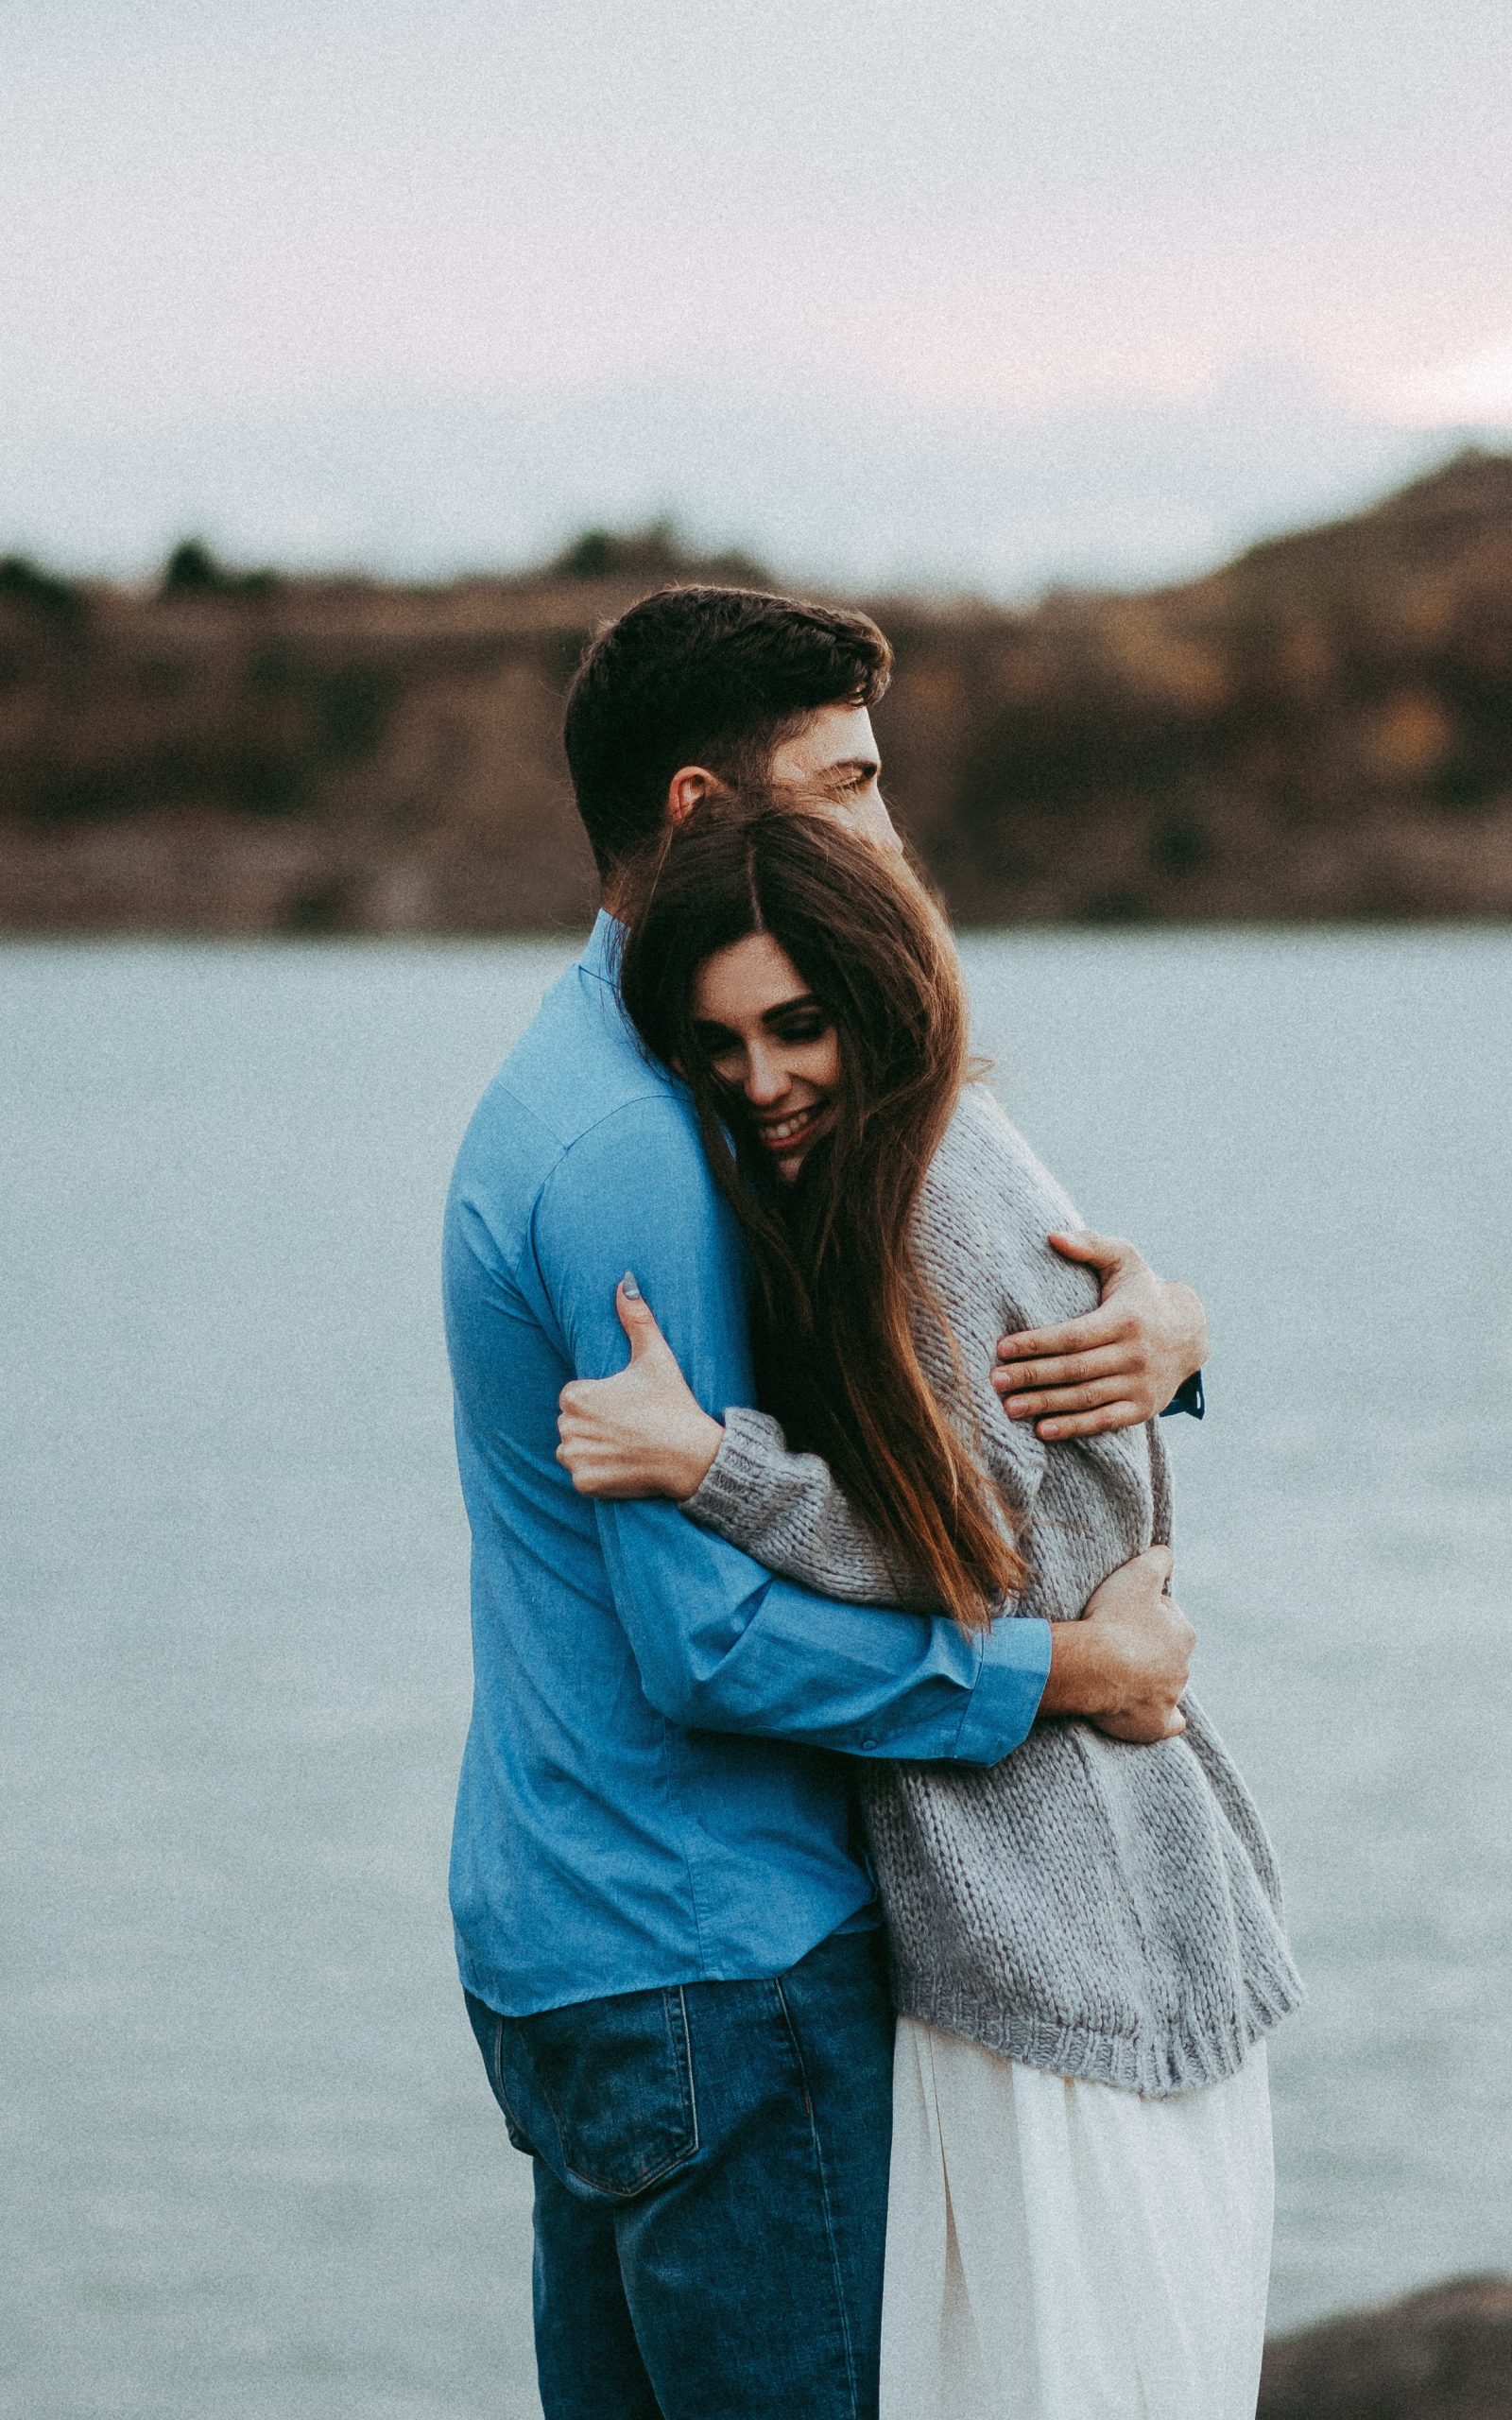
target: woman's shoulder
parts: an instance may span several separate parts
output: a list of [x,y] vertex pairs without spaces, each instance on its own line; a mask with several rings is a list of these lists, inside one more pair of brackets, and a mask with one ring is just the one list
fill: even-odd
[[945,1207],[975,1201],[983,1210],[1000,1218],[1005,1210],[1028,1215],[1045,1226],[1081,1223],[1073,1202],[1008,1117],[985,1077],[966,1083],[926,1179],[925,1199]]
[[981,1080],[966,1086],[925,1179],[915,1229],[922,1268],[956,1323],[1001,1320],[1008,1325],[1024,1326],[1069,1319],[1095,1306],[1099,1290],[1090,1271],[1057,1255],[1047,1239],[1053,1230],[1081,1225],[1077,1211]]

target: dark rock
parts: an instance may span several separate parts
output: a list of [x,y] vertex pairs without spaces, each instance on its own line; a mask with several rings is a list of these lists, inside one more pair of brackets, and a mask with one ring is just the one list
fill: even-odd
[[1456,2281],[1418,2293],[1382,2308],[1333,2320],[1267,2344],[1257,2420],[1508,2420],[1512,2412],[1512,2280],[1486,2277]]

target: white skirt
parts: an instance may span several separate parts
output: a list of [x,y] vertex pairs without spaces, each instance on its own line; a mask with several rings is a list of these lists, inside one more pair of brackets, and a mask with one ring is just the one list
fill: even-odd
[[898,2025],[882,2360],[881,2420],[1254,2420],[1263,2346],[1273,2212],[1273,2170],[1266,2058],[1261,2044],[1229,2080],[1160,2100],[1031,2068],[935,2027],[903,2017]]

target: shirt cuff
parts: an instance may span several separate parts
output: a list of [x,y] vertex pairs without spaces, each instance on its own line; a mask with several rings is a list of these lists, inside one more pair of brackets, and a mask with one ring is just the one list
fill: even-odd
[[1183,1412],[1198,1420],[1203,1419],[1206,1408],[1202,1371],[1198,1370],[1187,1378],[1160,1415],[1161,1418]]
[[957,1736],[954,1755],[956,1760],[985,1766],[994,1765],[1021,1745],[1033,1726],[1051,1667],[1051,1626],[1042,1619],[1008,1616],[998,1619],[986,1642],[979,1674]]

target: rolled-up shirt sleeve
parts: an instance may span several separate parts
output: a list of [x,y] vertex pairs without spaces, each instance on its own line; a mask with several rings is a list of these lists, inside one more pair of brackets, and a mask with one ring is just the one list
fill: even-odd
[[[598,1504],[596,1508],[610,1588],[647,1696],[663,1715],[686,1727],[757,1734],[865,1756],[994,1764],[1022,1742],[1035,1719],[1051,1661],[1049,1625],[1033,1619],[1001,1619],[985,1637],[968,1637],[947,1617],[842,1602],[775,1576],[739,1548],[695,1526],[664,1499]],[[570,1364],[578,1376],[599,1377],[624,1367],[628,1348],[613,1305],[619,1278],[632,1271],[700,1403],[713,1413],[753,1399],[740,1245],[730,1212],[715,1191],[687,1109],[672,1095],[649,1095],[622,1105],[578,1138],[554,1168],[537,1202],[530,1235],[535,1266]]]

